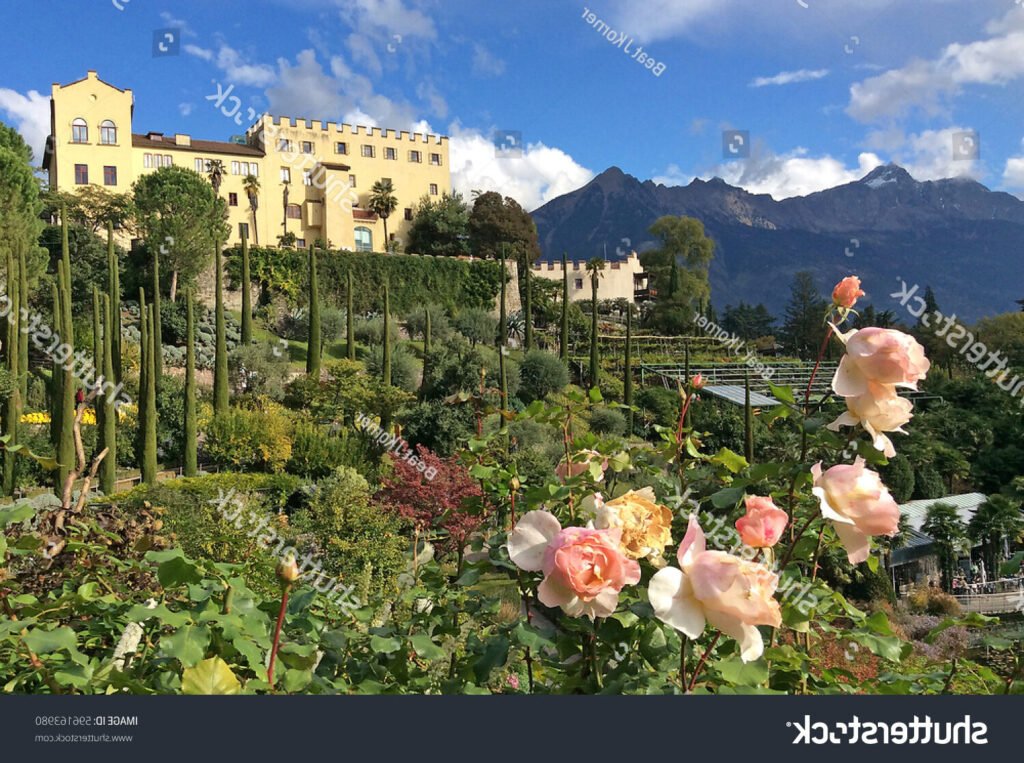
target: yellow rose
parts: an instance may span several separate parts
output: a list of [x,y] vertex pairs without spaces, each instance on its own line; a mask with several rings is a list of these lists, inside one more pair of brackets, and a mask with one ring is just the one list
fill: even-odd
[[620,529],[622,534],[621,541],[625,554],[634,559],[648,558],[654,562],[660,561],[664,548],[672,543],[671,534],[672,510],[657,503],[652,488],[647,487],[637,491],[630,491],[615,499],[605,502],[597,498],[594,524],[597,529]]

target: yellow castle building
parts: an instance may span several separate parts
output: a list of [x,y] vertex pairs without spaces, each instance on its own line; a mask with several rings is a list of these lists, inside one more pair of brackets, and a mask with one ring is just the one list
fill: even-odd
[[[134,94],[131,89],[122,89],[101,80],[93,70],[85,78],[66,85],[53,84],[51,96],[51,127],[43,163],[51,189],[71,192],[93,183],[115,193],[127,193],[136,179],[163,166],[177,165],[207,176],[211,160],[219,160],[224,167],[220,196],[227,201],[231,234],[228,244],[239,243],[244,232],[254,244],[277,245],[280,235],[294,234],[300,247],[321,239],[332,247],[360,251],[385,251],[385,222],[367,209],[372,186],[379,180],[391,180],[398,205],[386,224],[389,240],[402,244],[419,201],[451,191],[448,137],[269,115],[258,116],[242,137],[229,141],[199,140],[182,133],[133,133]],[[240,102],[229,90],[207,100],[235,124]]]

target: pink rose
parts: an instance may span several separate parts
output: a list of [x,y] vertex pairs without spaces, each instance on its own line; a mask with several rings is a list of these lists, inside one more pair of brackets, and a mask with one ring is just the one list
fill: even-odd
[[853,308],[859,298],[866,294],[861,288],[861,282],[859,278],[855,276],[848,276],[838,283],[834,289],[832,295],[834,303],[838,306],[849,309]]
[[602,480],[609,461],[596,450],[585,450],[572,456],[568,463],[564,460],[555,468],[556,475],[563,480],[579,476],[591,470],[591,464],[600,461],[598,468],[599,472],[594,478],[598,483]]
[[742,541],[746,545],[753,548],[769,548],[774,546],[780,539],[784,530],[788,523],[788,516],[783,510],[779,509],[769,497],[747,496],[745,500],[746,514],[736,521],[735,525]]
[[819,500],[823,517],[831,520],[852,564],[863,562],[868,558],[871,536],[884,535],[891,537],[897,533],[900,516],[899,508],[876,472],[866,469],[864,459],[858,457],[853,465],[836,465],[822,473],[820,462],[811,468],[814,479],[813,493]]
[[848,410],[826,427],[833,431],[838,431],[841,426],[851,426],[862,425],[872,438],[874,447],[888,458],[895,456],[896,452],[892,442],[885,432],[904,432],[902,427],[911,420],[913,405],[909,400],[898,396],[895,385],[878,384],[868,381],[866,393],[858,396],[845,398]]
[[626,585],[636,584],[640,579],[640,564],[624,555],[621,544],[621,531],[617,529],[599,530],[575,527],[562,529],[556,517],[546,511],[531,511],[523,516],[509,535],[508,545],[511,561],[525,571],[542,571],[545,577],[538,590],[538,599],[548,607],[560,607],[572,617],[586,615],[592,619],[611,615],[617,606],[619,594]]
[[756,660],[763,654],[764,644],[757,625],[778,627],[781,623],[781,610],[774,596],[780,578],[764,565],[744,560],[721,551],[707,551],[704,534],[695,515],[690,515],[688,531],[677,552],[679,568],[667,567],[654,574],[648,589],[648,597],[657,618],[693,639],[699,637],[708,623],[739,642],[741,659],[745,662]]
[[917,389],[917,383],[926,377],[930,364],[921,345],[910,336],[897,330],[871,327],[844,333],[835,328],[837,334],[846,346],[846,353],[841,360],[831,385],[837,394],[844,397],[856,397],[868,393],[868,383],[887,384]]

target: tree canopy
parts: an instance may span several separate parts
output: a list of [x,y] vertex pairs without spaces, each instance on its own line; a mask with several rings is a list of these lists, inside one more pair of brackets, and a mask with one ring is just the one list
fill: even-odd
[[406,251],[417,254],[439,256],[466,256],[470,255],[469,227],[470,211],[461,194],[457,192],[450,194],[446,192],[436,200],[427,196],[422,199],[416,209],[407,238]]

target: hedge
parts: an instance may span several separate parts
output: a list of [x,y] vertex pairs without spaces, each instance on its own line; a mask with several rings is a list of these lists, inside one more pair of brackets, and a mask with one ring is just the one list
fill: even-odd
[[[392,313],[403,314],[424,303],[439,304],[456,311],[465,308],[493,309],[500,285],[500,264],[489,260],[463,260],[455,258],[397,254],[358,253],[344,250],[319,250],[317,263],[321,296],[335,307],[344,307],[346,274],[351,267],[354,280],[353,299],[355,312],[363,313],[382,310],[383,282],[389,280]],[[284,293],[297,305],[306,302],[304,292],[308,276],[307,251],[287,248],[254,247],[249,250],[252,279],[271,292]],[[227,272],[233,288],[238,288],[241,276],[241,248],[235,247],[225,251]]]

